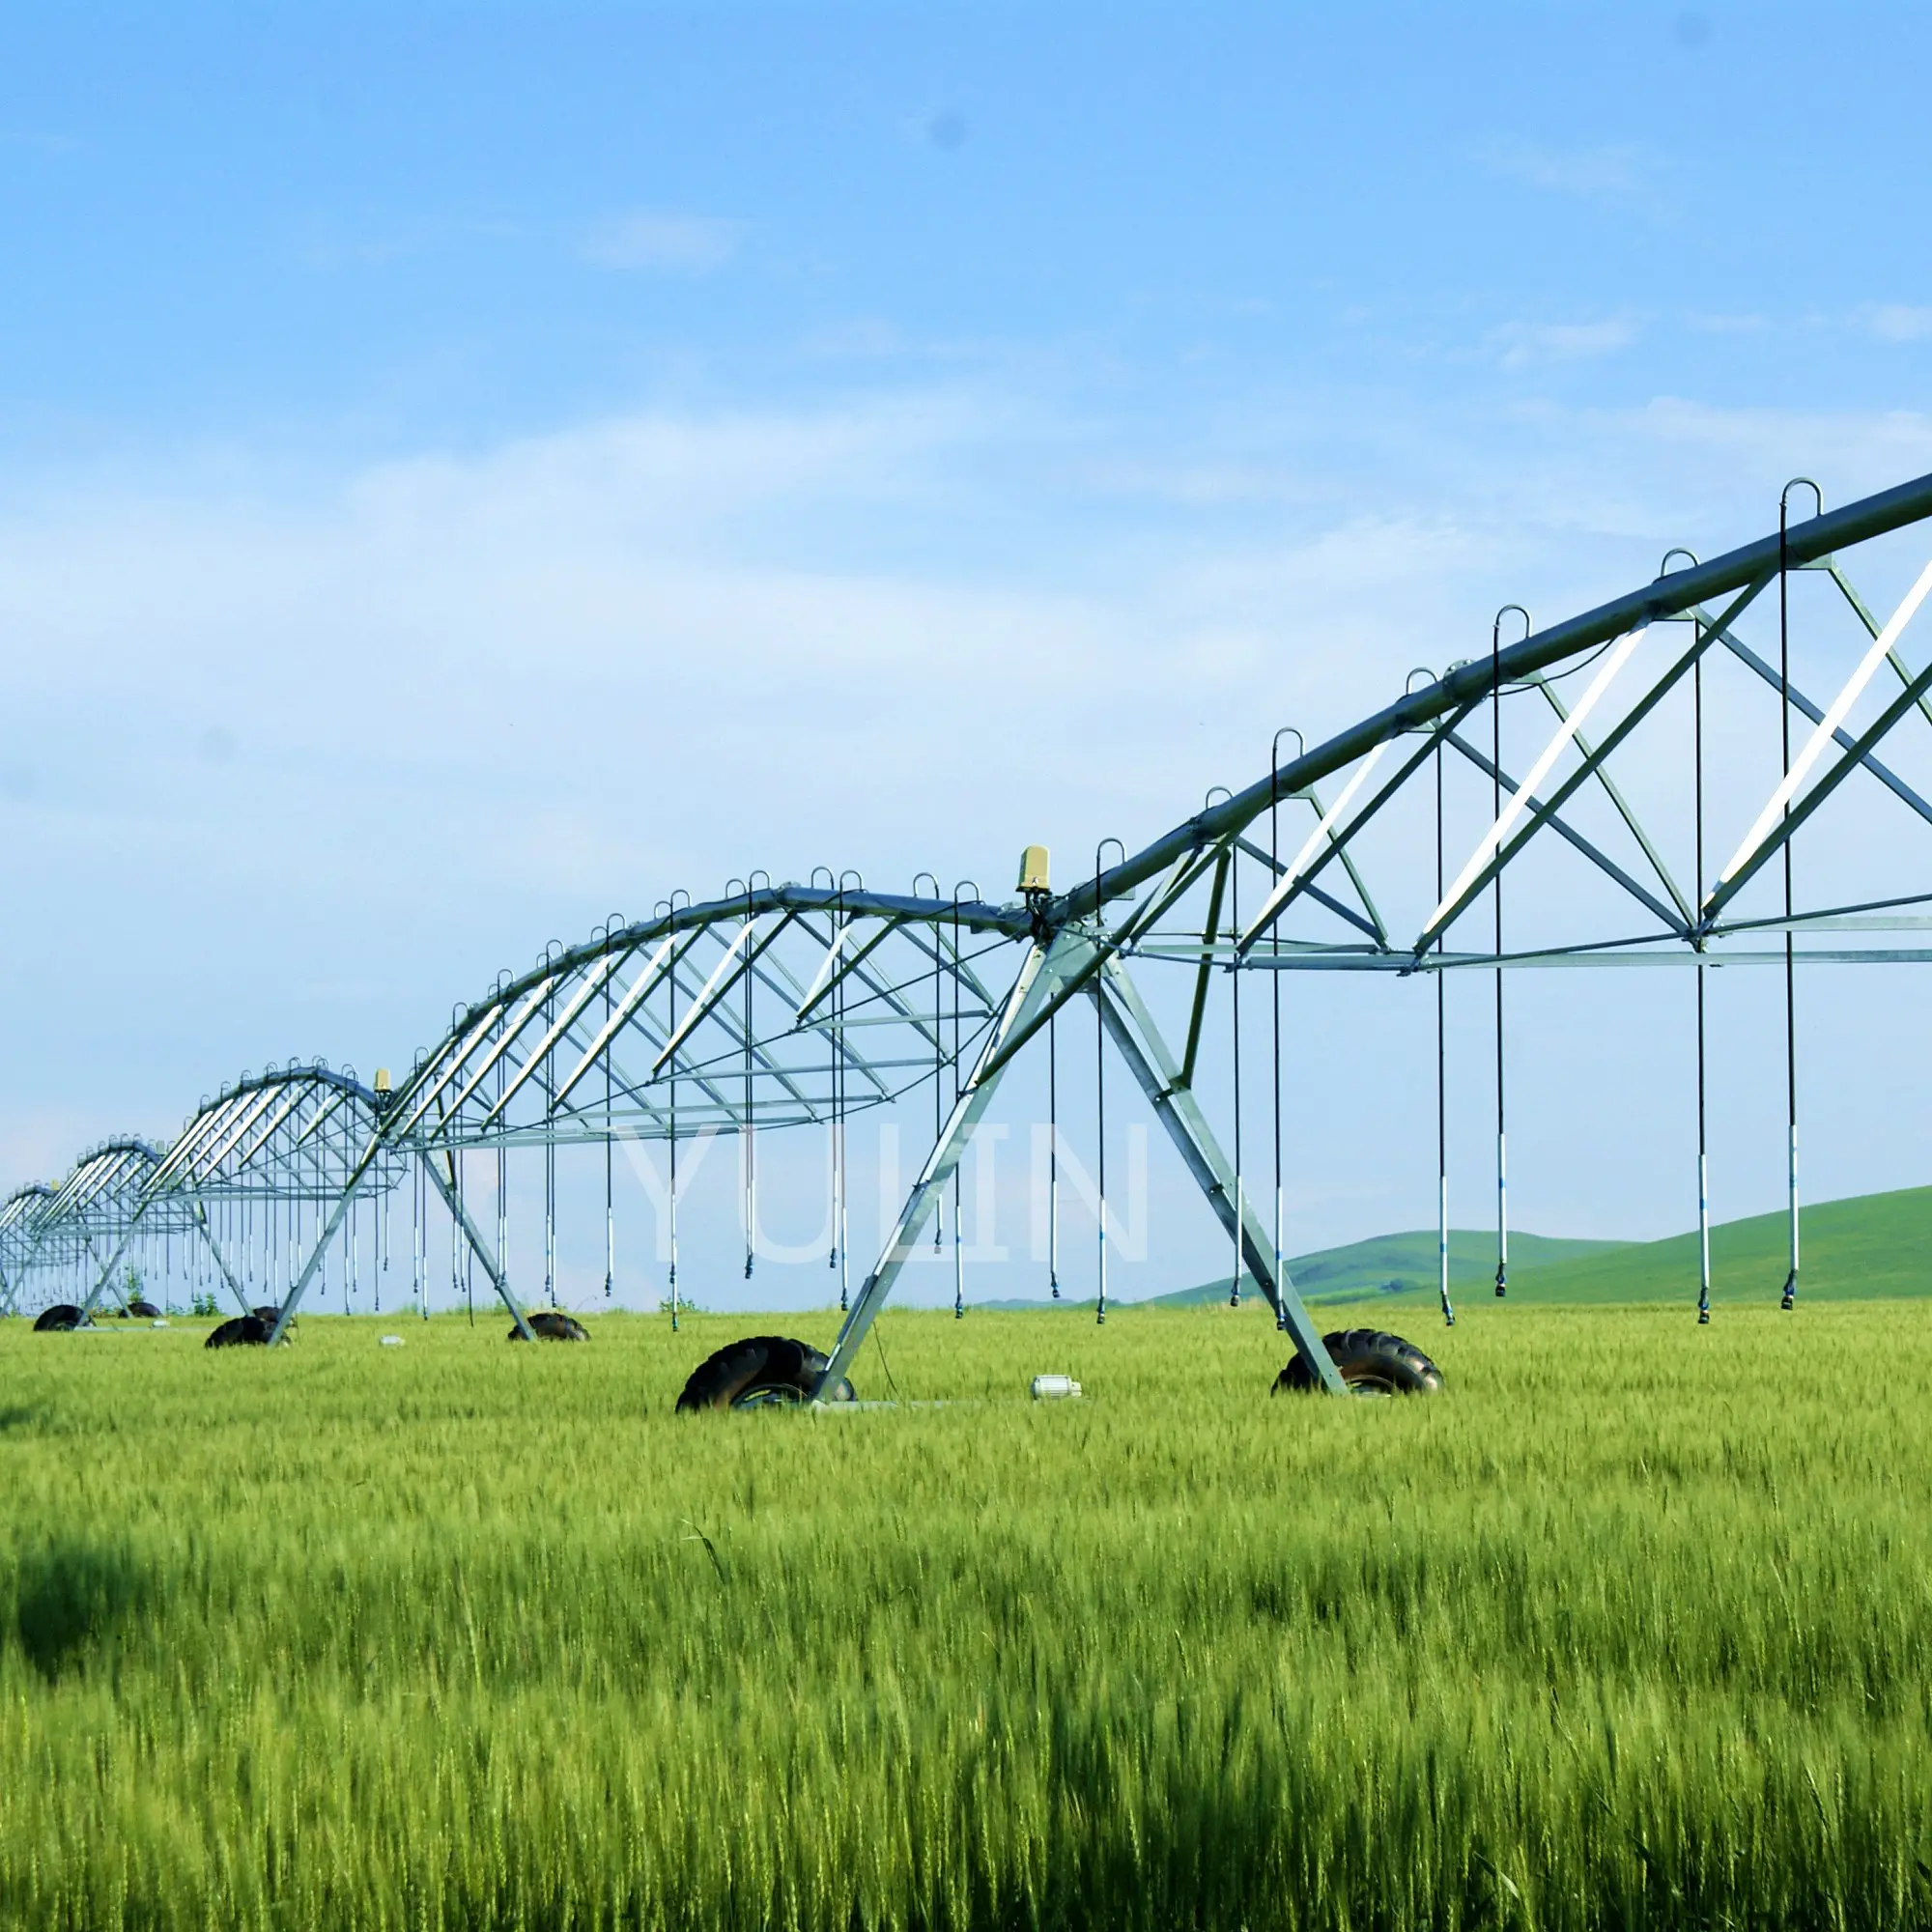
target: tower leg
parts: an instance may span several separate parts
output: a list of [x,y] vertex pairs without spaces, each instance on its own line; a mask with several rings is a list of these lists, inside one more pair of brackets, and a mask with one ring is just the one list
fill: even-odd
[[1124,967],[1116,956],[1109,958],[1088,990],[1097,1004],[1107,1032],[1231,1238],[1238,1226],[1241,1257],[1305,1362],[1330,1393],[1345,1394],[1348,1389],[1284,1264],[1277,1270],[1272,1243],[1258,1215],[1244,1198],[1237,1203],[1236,1176]]

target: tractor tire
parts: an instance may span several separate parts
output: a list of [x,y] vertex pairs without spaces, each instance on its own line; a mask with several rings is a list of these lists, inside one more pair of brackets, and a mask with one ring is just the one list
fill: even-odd
[[45,1309],[35,1319],[33,1332],[68,1332],[80,1328],[84,1321],[83,1312],[79,1307],[70,1304],[54,1304]]
[[[589,1339],[587,1330],[570,1315],[554,1310],[543,1310],[526,1316],[528,1327],[536,1339],[544,1341],[585,1342]],[[507,1338],[513,1342],[524,1340],[522,1329],[513,1326]]]
[[231,1318],[221,1322],[206,1339],[204,1347],[211,1350],[248,1346],[267,1346],[274,1325],[271,1319],[265,1321],[260,1313]]
[[[715,1352],[694,1371],[678,1399],[676,1412],[798,1405],[812,1399],[829,1358],[808,1345],[790,1338],[760,1336],[738,1341]],[[848,1402],[855,1399],[850,1381],[842,1379],[824,1392],[827,1400]]]
[[[1441,1370],[1418,1348],[1399,1336],[1371,1329],[1359,1328],[1326,1334],[1323,1342],[1351,1393],[1367,1395],[1428,1395],[1441,1392],[1445,1382]],[[1273,1391],[1316,1392],[1324,1385],[1298,1353],[1283,1370],[1273,1385]]]

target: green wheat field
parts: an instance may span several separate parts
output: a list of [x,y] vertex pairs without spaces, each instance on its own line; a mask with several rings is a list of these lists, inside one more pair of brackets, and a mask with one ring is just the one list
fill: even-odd
[[[1125,1309],[1101,1329],[1067,1314],[888,1314],[855,1378],[905,1405],[849,1414],[673,1415],[682,1378],[747,1319],[596,1319],[588,1347],[506,1347],[503,1321],[310,1320],[289,1350],[207,1354],[202,1322],[44,1338],[0,1323],[0,1925],[76,1928],[375,1927],[1892,1927],[1932,1923],[1932,1301],[1833,1301],[1781,1317],[1767,1299],[1698,1330],[1685,1308],[1470,1306],[1449,1333],[1414,1303],[1375,1311],[1437,1354],[1450,1389],[1434,1402],[1269,1398],[1285,1351],[1264,1316],[1203,1309]],[[1032,1405],[1026,1380],[1050,1369],[1081,1378],[1080,1402]],[[832,1317],[783,1324],[823,1343]]]

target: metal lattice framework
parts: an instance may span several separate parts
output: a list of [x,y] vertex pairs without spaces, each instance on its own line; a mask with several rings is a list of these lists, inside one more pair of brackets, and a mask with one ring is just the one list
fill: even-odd
[[891,1103],[951,1063],[996,1016],[1009,948],[1029,930],[1024,908],[788,884],[755,887],[714,902],[664,909],[650,921],[612,926],[585,945],[556,953],[467,1010],[396,1095],[390,1136],[414,1148],[447,1150],[629,1136],[652,1140],[830,1122],[835,1114]]
[[[895,896],[844,882],[738,885],[709,903],[664,903],[650,921],[613,923],[471,1002],[392,1094],[317,1065],[244,1080],[200,1109],[166,1151],[100,1149],[57,1190],[22,1190],[0,1208],[0,1268],[7,1278],[159,1214],[212,1241],[210,1208],[247,1198],[311,1205],[317,1223],[272,1329],[279,1340],[358,1195],[425,1173],[524,1334],[530,1332],[497,1251],[464,1205],[460,1155],[477,1150],[832,1124],[952,1072],[954,1102],[833,1346],[827,1382],[841,1378],[934,1212],[1007,1067],[1070,1001],[1089,1004],[1303,1359],[1330,1390],[1343,1383],[1283,1264],[1279,1201],[1268,1229],[1194,1091],[1209,993],[1256,972],[1494,973],[1497,1012],[1498,1182],[1504,1178],[1500,1033],[1505,973],[1585,964],[1690,965],[1714,963],[1782,964],[1788,995],[1798,965],[1924,961],[1932,917],[1932,776],[1915,785],[1911,759],[1932,766],[1932,664],[1915,670],[1901,641],[1932,582],[1932,564],[1886,620],[1858,590],[1846,553],[1932,517],[1930,476],[1832,513],[1790,522],[1788,490],[1777,532],[1707,563],[1674,551],[1653,582],[1541,632],[1517,606],[1499,614],[1487,648],[1313,750],[1302,750],[1148,846],[1056,895],[1038,882],[1012,903],[988,903],[976,888]],[[1793,672],[1793,599],[1800,585],[1825,588],[1857,638],[1856,665],[1828,699]],[[1706,699],[1755,724],[1774,760],[1706,755]],[[1184,1026],[1171,1044],[1133,976],[1139,968],[1183,973]],[[1648,803],[1662,771],[1691,803],[1662,826]],[[1879,837],[1833,829],[1853,809],[1893,814]],[[1820,854],[1799,896],[1791,857],[1801,833]],[[1793,1278],[1796,1284],[1796,1075],[1792,1079]]]
[[[349,1074],[319,1065],[273,1069],[242,1079],[200,1106],[165,1151],[138,1139],[112,1140],[88,1152],[57,1188],[36,1183],[0,1204],[0,1292],[15,1313],[23,1286],[37,1270],[71,1278],[84,1320],[109,1295],[127,1306],[117,1271],[137,1241],[197,1244],[242,1313],[251,1311],[248,1293],[229,1256],[240,1204],[285,1208],[290,1239],[299,1239],[299,1209],[332,1207],[340,1200],[381,1117],[378,1097]],[[384,1148],[358,1182],[366,1190],[392,1188],[405,1170],[405,1156]]]
[[[244,1200],[333,1204],[339,1197],[383,1114],[379,1096],[351,1074],[317,1063],[246,1076],[200,1106],[146,1179],[145,1202],[151,1212],[158,1204],[210,1206]],[[390,1154],[365,1184],[390,1186],[401,1177],[401,1156]]]
[[[145,1189],[162,1155],[146,1141],[130,1138],[106,1141],[84,1154],[58,1187],[22,1189],[0,1209],[0,1250],[10,1260],[9,1308],[24,1277],[35,1267],[80,1269],[93,1276],[82,1307],[88,1314],[105,1293],[124,1300],[114,1273],[147,1211]],[[193,1221],[178,1204],[153,1217],[156,1232],[186,1233]]]
[[40,1258],[45,1208],[57,1191],[46,1183],[31,1183],[16,1190],[0,1205],[0,1312],[11,1315],[18,1312],[17,1301],[22,1285]]

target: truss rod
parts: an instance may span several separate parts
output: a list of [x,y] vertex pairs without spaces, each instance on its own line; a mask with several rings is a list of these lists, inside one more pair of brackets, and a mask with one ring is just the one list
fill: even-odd
[[1421,742],[1341,834],[1311,863],[1300,878],[1278,887],[1262,914],[1238,939],[1236,958],[1243,958],[1259,941],[1265,926],[1278,921],[1297,896],[1311,887],[1313,879],[1334,859],[1347,850],[1347,845],[1401,789],[1435,751],[1439,737],[1453,730],[1474,705],[1474,699],[1419,734]]
[[[1861,760],[1867,770],[1922,818],[1932,824],[1932,805],[1878,757],[1868,754]],[[1726,629],[1717,634],[1727,650],[1774,690],[1786,689],[1777,669]],[[1815,725],[1824,718],[1824,711],[1796,685],[1788,686],[1789,703]],[[1841,727],[1834,734],[1834,742],[1849,752],[1855,743],[1850,733]]]
[[[1304,886],[1305,895],[1357,929],[1370,939],[1385,946],[1386,933],[1360,913],[1319,887]],[[1237,849],[1262,865],[1277,877],[1287,868],[1243,834],[1236,842]],[[1344,850],[1343,861],[1354,877],[1352,859]]]
[[[1520,788],[1514,791],[1448,891],[1429,918],[1412,950],[1420,954],[1468,899],[1471,882],[1502,846],[1524,810],[1534,804],[1537,789],[1648,633],[1648,626],[1628,632],[1608,653],[1580,702],[1563,720],[1528,772]],[[1554,804],[1539,808],[1538,824],[1553,818],[1558,807]],[[1585,758],[1585,771],[1596,769],[1601,758]]]
[[[1552,810],[1545,822],[1559,836],[1667,924],[1687,933],[1692,922],[1691,910],[1685,906],[1677,913]],[[1484,753],[1456,732],[1445,734],[1449,743],[1483,773],[1514,790],[1516,782]],[[1544,802],[1532,795],[1528,799],[1532,809],[1541,810]]]
[[[1825,714],[1783,777],[1735,854],[1719,875],[1719,885],[1726,884],[1749,859],[1787,808],[1828,746],[1836,737],[1857,699],[1883,662],[1893,655],[1893,646],[1932,587],[1932,562],[1927,565]],[[1927,680],[1922,676],[1906,680],[1907,706],[1889,706],[1886,715],[1894,722],[1925,691]]]
[[[1694,909],[1678,887],[1662,858],[1604,761],[1598,758],[1589,739],[1579,731],[1574,740],[1580,755],[1593,761],[1599,784],[1640,847],[1660,883],[1666,890],[1686,925],[1694,918]],[[1529,681],[1540,690],[1559,719],[1566,719],[1569,714],[1550,681],[1540,675]]]
[[[1833,556],[1808,568],[1824,569],[1828,573],[1871,638],[1877,639],[1881,626]],[[1889,654],[1889,663],[1902,684],[1910,684],[1914,672],[1895,647]],[[1928,722],[1932,724],[1932,699],[1921,694],[1917,706]]]
[[1639,588],[1531,636],[1494,655],[1485,654],[1335,736],[1222,803],[1202,811],[1094,880],[1086,880],[1054,903],[1055,921],[1079,920],[1164,870],[1183,852],[1224,840],[1264,812],[1270,803],[1346,769],[1387,739],[1429,726],[1446,713],[1467,710],[1488,696],[1493,683],[1520,684],[1532,673],[1565,662],[1639,627],[1687,614],[1700,602],[1749,587],[1753,596],[1781,567],[1804,566],[1833,553],[1932,517],[1932,473],[1791,526],[1781,540],[1777,531],[1702,564],[1662,575]]
[[1747,842],[1705,901],[1703,909],[1706,920],[1713,919],[1796,834],[1863,761],[1863,754],[1886,736],[1932,684],[1932,665],[1915,678],[1800,803],[1791,807],[1779,823],[1753,846]]

